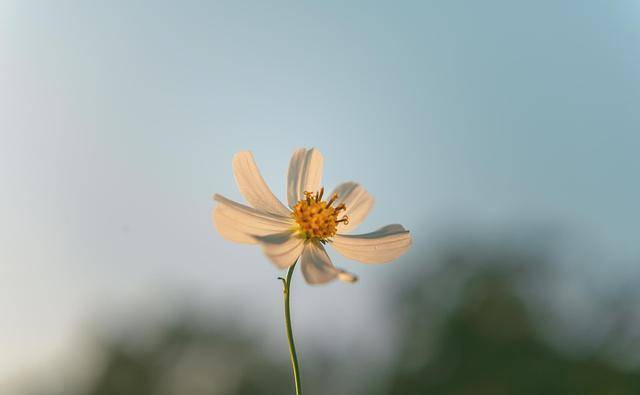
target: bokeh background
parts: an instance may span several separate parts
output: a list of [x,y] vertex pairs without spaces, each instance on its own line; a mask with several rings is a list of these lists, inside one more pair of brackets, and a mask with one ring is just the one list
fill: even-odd
[[215,191],[241,201],[231,173],[231,157],[238,150],[251,150],[276,196],[285,197],[285,172],[294,148],[317,146],[325,155],[325,187],[349,180],[361,182],[376,198],[376,208],[359,230],[372,230],[387,223],[401,223],[413,232],[414,248],[395,263],[373,267],[348,261],[333,253],[336,264],[360,275],[359,283],[310,287],[296,274],[293,287],[293,320],[307,394],[640,394],[640,209],[640,4],[636,1],[564,1],[285,2],[1,1],[0,9],[0,395],[286,394],[293,393],[282,313],[280,274],[255,248],[224,242],[210,223],[211,196]]

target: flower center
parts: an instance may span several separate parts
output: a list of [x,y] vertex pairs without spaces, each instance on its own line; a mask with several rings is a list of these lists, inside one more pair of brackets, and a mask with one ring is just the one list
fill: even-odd
[[314,194],[305,190],[305,199],[299,201],[293,208],[293,216],[298,226],[295,231],[302,237],[306,239],[316,239],[323,241],[335,235],[337,231],[337,227],[339,223],[348,224],[348,217],[344,214],[340,220],[338,216],[340,212],[346,209],[344,203],[334,207],[332,205],[338,197],[337,192],[327,201],[323,201],[322,198],[324,191],[324,187]]

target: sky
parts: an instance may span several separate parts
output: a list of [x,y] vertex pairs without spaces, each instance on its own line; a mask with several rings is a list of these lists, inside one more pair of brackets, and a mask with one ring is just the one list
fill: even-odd
[[[0,4],[0,235],[0,369],[0,385],[34,369],[46,370],[59,355],[66,355],[93,319],[108,322],[126,319],[125,311],[150,310],[153,302],[184,294],[197,295],[212,311],[231,312],[281,346],[280,275],[254,247],[227,243],[217,234],[210,221],[213,192],[242,201],[233,179],[230,160],[236,151],[251,150],[267,182],[278,197],[285,198],[285,174],[290,155],[297,147],[317,147],[325,157],[324,185],[329,188],[349,179],[362,183],[376,198],[375,210],[360,229],[367,231],[389,223],[401,223],[414,233],[413,254],[419,254],[450,224],[492,234],[514,226],[545,225],[567,227],[587,246],[578,256],[616,256],[603,272],[628,276],[640,254],[639,232],[640,170],[640,5],[634,1],[549,1],[349,2],[180,2],[48,2],[3,0]],[[349,262],[333,253],[337,265],[361,275],[359,284],[307,287],[298,276],[293,307],[298,331],[309,339],[341,349],[366,344],[383,355],[388,328],[381,315],[384,291],[407,268],[408,256],[390,265],[372,267]],[[322,324],[333,321],[331,334]]]

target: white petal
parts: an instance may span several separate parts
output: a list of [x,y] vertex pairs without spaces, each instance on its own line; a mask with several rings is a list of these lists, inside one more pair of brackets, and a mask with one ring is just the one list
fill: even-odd
[[258,243],[257,236],[266,236],[271,234],[284,232],[291,228],[294,219],[287,217],[279,216],[252,208],[230,200],[220,195],[216,194],[214,198],[219,204],[213,209],[213,217],[214,223],[220,234],[226,239],[241,243]]
[[314,192],[319,191],[321,182],[323,166],[323,158],[321,154],[317,149],[313,148],[309,150],[303,148],[295,151],[291,159],[288,172],[287,185],[287,194],[289,207],[293,208],[297,202],[304,198],[304,191]]
[[236,153],[233,159],[233,169],[237,184],[240,191],[250,205],[257,209],[279,215],[287,216],[290,212],[275,196],[269,188],[260,173],[255,163],[253,156],[250,152],[245,151]]
[[262,244],[263,250],[269,259],[280,269],[284,269],[294,264],[301,255],[304,247],[304,240],[297,237],[290,231],[261,237],[257,237],[258,241]]
[[335,249],[346,257],[352,259],[365,263],[382,263],[389,262],[397,258],[403,254],[410,248],[412,241],[409,231],[405,230],[402,225],[389,225],[370,233],[358,235],[338,235],[334,236],[332,244]]
[[337,186],[330,196],[334,193],[338,193],[338,198],[334,204],[334,206],[344,203],[346,207],[346,211],[344,212],[348,217],[349,220],[347,226],[342,223],[338,226],[338,231],[341,233],[349,232],[356,228],[366,217],[373,207],[374,201],[373,197],[359,184],[352,182],[346,182]]
[[325,249],[320,243],[314,242],[306,242],[304,248],[301,259],[301,270],[306,281],[310,284],[322,284],[337,278],[346,282],[353,282],[357,281],[357,277],[341,269],[336,268],[332,263]]

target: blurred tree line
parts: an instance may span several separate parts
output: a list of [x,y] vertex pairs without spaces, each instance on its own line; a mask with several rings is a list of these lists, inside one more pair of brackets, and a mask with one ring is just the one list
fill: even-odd
[[[550,263],[542,257],[516,251],[475,248],[469,251],[452,251],[444,256],[440,271],[427,278],[419,279],[403,296],[400,306],[404,306],[401,321],[403,329],[401,350],[391,368],[389,394],[508,395],[556,395],[623,395],[640,394],[640,371],[623,369],[615,365],[610,357],[610,350],[618,339],[610,338],[594,350],[576,355],[565,353],[550,344],[544,337],[537,322],[553,318],[550,314],[534,310],[525,298],[527,287],[540,287],[553,273]],[[443,296],[451,299],[450,306],[442,302]],[[627,309],[619,309],[620,314],[627,314]],[[624,302],[637,303],[633,299]]]
[[[607,318],[616,322],[614,335],[599,346],[582,353],[568,353],[554,346],[540,329],[540,323],[553,317],[531,307],[525,290],[540,288],[553,274],[551,262],[543,256],[506,247],[494,248],[462,247],[456,245],[414,267],[431,268],[420,275],[412,274],[389,308],[399,324],[398,351],[384,371],[384,385],[364,386],[354,393],[370,394],[507,395],[561,395],[625,395],[640,394],[640,371],[636,368],[623,368],[611,358],[611,350],[621,343],[620,333],[631,333],[632,337],[624,337],[622,354],[636,352],[638,329],[629,318],[629,309],[619,309],[621,317]],[[293,393],[289,361],[275,361],[249,336],[232,327],[211,327],[194,319],[181,319],[163,328],[155,341],[144,347],[132,346],[145,333],[113,339],[103,346],[104,363],[85,390],[71,395],[180,395],[231,394],[280,395]],[[350,368],[344,361],[321,360],[315,363],[346,376],[358,374],[357,383],[372,382]],[[305,393],[310,394],[326,394],[327,383],[322,382],[325,373],[317,372],[317,377],[305,376]],[[622,304],[637,304],[638,300],[626,294]],[[380,383],[377,370],[373,382]]]

